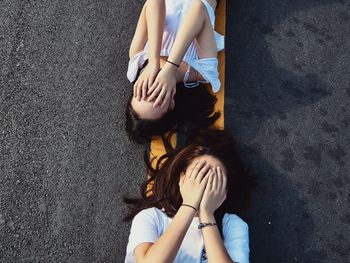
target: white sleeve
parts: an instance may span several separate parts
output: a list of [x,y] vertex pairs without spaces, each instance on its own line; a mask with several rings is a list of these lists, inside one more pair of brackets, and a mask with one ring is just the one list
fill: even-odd
[[147,54],[145,51],[141,51],[137,53],[128,61],[127,77],[128,79],[131,83],[135,81],[137,76],[138,71],[142,66],[146,60]]
[[134,259],[134,249],[140,244],[148,242],[153,243],[159,239],[159,220],[153,208],[143,210],[137,214],[134,218],[132,222],[127,249],[126,258],[125,262],[135,262],[131,259]]
[[249,263],[249,235],[248,226],[242,219],[237,216],[233,214],[225,214],[223,221],[223,229],[224,245],[230,257],[234,262],[245,263]]

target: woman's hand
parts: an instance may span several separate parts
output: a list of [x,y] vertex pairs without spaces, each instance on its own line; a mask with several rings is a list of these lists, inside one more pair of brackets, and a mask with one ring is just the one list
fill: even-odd
[[[212,168],[212,172],[206,186],[200,206],[199,213],[200,222],[205,223],[216,223],[214,213],[216,209],[220,207],[226,198],[227,189],[226,191],[227,178],[220,167]],[[202,231],[208,262],[233,263],[233,260],[228,253],[228,252],[220,235],[219,228],[216,225],[203,228],[202,227]]]
[[180,191],[184,204],[190,205],[198,209],[206,186],[209,178],[210,167],[205,161],[201,161],[196,163],[192,169],[186,169],[186,173],[182,173],[179,183]]
[[176,92],[176,81],[177,83],[176,77],[177,67],[167,62],[162,69],[161,69],[152,85],[148,90],[147,95],[150,95],[148,101],[152,101],[155,100],[153,107],[161,106],[162,109],[168,102],[173,100]]
[[200,217],[205,217],[213,215],[215,210],[220,207],[226,198],[227,189],[226,191],[227,178],[225,174],[223,174],[221,167],[216,167],[209,176],[209,177],[200,205],[199,213]]
[[149,62],[143,71],[139,76],[137,80],[134,85],[133,92],[134,97],[140,102],[141,98],[145,100],[147,96],[147,92],[149,87],[151,87],[159,71],[160,67],[159,59],[158,61],[150,61],[149,59]]

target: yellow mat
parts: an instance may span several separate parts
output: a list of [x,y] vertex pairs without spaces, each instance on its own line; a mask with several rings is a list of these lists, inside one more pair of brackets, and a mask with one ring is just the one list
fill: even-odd
[[[217,98],[217,101],[215,107],[215,111],[220,111],[221,114],[219,119],[214,123],[213,127],[220,129],[224,129],[224,105],[225,83],[225,49],[218,53],[219,67],[219,78],[221,82],[221,87],[219,92],[215,94]],[[221,0],[216,10],[216,18],[215,29],[219,34],[225,35],[226,19],[226,0]],[[156,159],[164,154],[165,154],[165,149],[161,138],[156,138],[151,141],[150,150],[150,158],[154,160],[152,163],[154,166],[156,163]],[[176,146],[176,134],[173,134],[171,142],[174,147]],[[211,85],[207,85],[209,90],[212,90],[210,86]]]

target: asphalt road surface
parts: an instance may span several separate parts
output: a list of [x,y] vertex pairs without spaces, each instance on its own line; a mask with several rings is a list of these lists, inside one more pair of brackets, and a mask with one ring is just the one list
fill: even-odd
[[[143,148],[128,142],[124,129],[124,110],[131,87],[126,78],[128,49],[143,1],[52,1],[1,0],[0,5],[0,212],[0,263],[31,262],[123,262],[129,226],[121,221],[125,211],[121,196],[137,193],[138,185],[146,175],[142,160]],[[228,1],[227,10],[226,56],[227,61],[226,82],[225,126],[238,140],[244,156],[260,179],[253,206],[246,214],[250,229],[251,261],[264,263],[295,262],[324,262],[343,263],[350,262],[350,109],[350,1],[300,0],[260,1],[256,0]]]

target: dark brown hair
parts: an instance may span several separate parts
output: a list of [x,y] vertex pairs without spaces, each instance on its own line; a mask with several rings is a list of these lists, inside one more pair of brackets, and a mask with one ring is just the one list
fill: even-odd
[[[124,200],[129,206],[129,212],[125,219],[127,221],[132,220],[135,215],[142,210],[152,207],[163,209],[167,216],[172,217],[175,215],[182,203],[182,199],[178,184],[181,172],[185,171],[194,158],[204,155],[209,155],[218,159],[223,163],[227,170],[227,198],[221,206],[215,213],[216,218],[220,231],[223,217],[225,213],[233,213],[238,214],[249,205],[251,188],[256,184],[254,177],[250,175],[247,168],[239,157],[235,142],[233,138],[225,132],[221,130],[201,130],[193,137],[189,139],[185,146],[180,149],[176,150],[171,147],[169,142],[170,137],[166,142],[167,153],[158,159],[155,170],[152,168],[148,153],[144,155],[149,175],[149,178],[140,187],[141,198],[124,198]],[[152,185],[151,189],[148,185]]]
[[[215,112],[214,108],[216,101],[216,97],[211,94],[207,89],[205,85],[201,84],[194,88],[185,88],[183,81],[176,84],[175,108],[166,113],[160,118],[157,120],[147,120],[141,119],[131,106],[131,101],[133,94],[130,95],[125,112],[125,129],[130,140],[140,144],[144,144],[150,141],[153,136],[161,136],[165,133],[171,130],[177,131],[187,125],[191,125],[194,131],[198,129],[203,129],[209,127],[217,120],[220,115],[220,112]],[[144,66],[147,65],[147,60]]]
[[140,144],[148,143],[153,136],[161,136],[165,133],[171,130],[175,130],[176,131],[182,128],[186,125],[190,125],[194,128],[199,129],[203,129],[212,125],[220,115],[219,111],[214,113],[214,108],[216,101],[216,97],[211,94],[204,85],[200,85],[192,89],[186,88],[182,82],[177,84],[176,90],[177,90],[175,97],[175,108],[172,110],[166,113],[158,120],[147,120],[141,119],[131,106],[132,93],[128,101],[125,114],[126,118],[126,123],[125,128],[130,140]]

